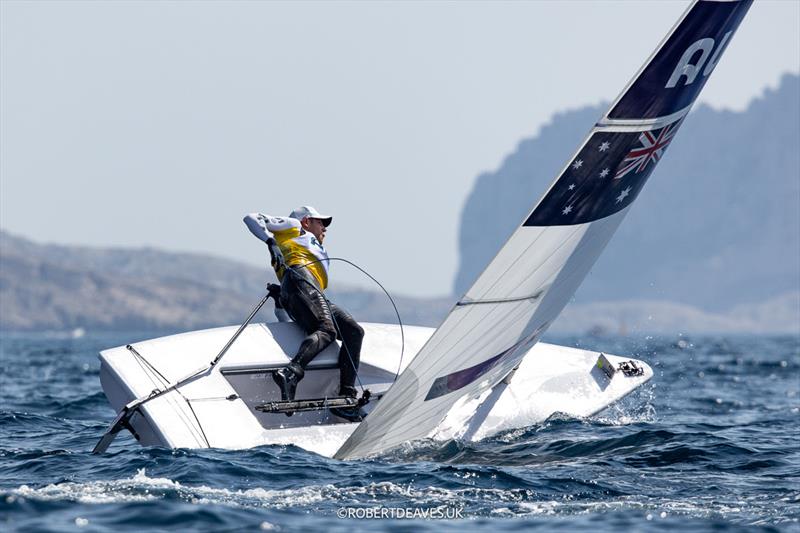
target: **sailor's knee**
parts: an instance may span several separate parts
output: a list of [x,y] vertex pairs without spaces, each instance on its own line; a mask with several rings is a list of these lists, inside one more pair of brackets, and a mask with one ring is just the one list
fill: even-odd
[[364,335],[364,329],[350,315],[346,313],[338,317],[339,324],[342,330],[342,334],[352,338],[362,339]]
[[325,346],[331,343],[336,337],[336,331],[332,323],[323,322],[320,326],[318,333],[322,342],[324,342]]
[[341,325],[341,339],[349,345],[353,347],[360,346],[364,337],[364,329],[354,321]]

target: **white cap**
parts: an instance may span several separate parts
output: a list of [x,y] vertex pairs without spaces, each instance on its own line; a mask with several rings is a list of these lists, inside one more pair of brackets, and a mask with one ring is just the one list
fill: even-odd
[[329,226],[332,221],[332,216],[321,215],[313,206],[301,206],[290,213],[289,217],[299,220],[307,217],[316,219],[320,219],[325,227]]

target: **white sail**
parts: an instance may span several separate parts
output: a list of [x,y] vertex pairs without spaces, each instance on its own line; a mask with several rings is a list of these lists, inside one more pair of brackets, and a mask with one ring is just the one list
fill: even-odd
[[750,5],[752,0],[724,2],[697,0],[689,9],[590,134],[528,217],[516,231],[371,413],[335,454],[342,459],[362,457],[388,450],[405,442],[429,436],[457,401],[475,398],[496,385],[519,365],[522,358],[562,311],[607,244],[669,144]]

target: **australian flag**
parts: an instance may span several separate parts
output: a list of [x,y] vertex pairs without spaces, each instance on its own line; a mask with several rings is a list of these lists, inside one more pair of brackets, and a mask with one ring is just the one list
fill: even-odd
[[596,132],[586,143],[526,222],[526,226],[572,225],[590,222],[610,215],[628,206],[637,196],[657,163],[663,156],[680,124],[679,121],[656,130],[649,131],[616,133]]

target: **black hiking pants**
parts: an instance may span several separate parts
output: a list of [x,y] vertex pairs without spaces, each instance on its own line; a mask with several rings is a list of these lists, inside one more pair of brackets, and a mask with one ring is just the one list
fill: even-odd
[[338,366],[340,370],[340,394],[355,395],[354,385],[359,364],[361,347],[364,334],[364,330],[347,311],[326,300],[314,279],[304,268],[291,269],[287,268],[281,284],[281,302],[289,314],[307,334],[292,361],[304,369],[311,361],[335,339],[342,341],[338,357]]

